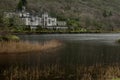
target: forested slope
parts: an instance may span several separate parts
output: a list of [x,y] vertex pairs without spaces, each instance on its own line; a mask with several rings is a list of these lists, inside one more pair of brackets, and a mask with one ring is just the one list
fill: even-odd
[[[120,26],[120,0],[27,0],[27,9],[33,13],[37,13],[48,12],[53,16],[60,18],[58,19],[69,20],[70,25],[77,27],[84,27],[88,29],[108,30],[118,30]],[[19,1],[20,0],[0,0],[0,10],[15,10],[17,5]]]

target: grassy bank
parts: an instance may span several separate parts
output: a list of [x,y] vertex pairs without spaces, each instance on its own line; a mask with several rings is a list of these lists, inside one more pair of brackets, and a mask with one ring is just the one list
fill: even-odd
[[48,67],[46,64],[42,69],[39,67],[17,67],[19,66],[15,67],[11,67],[8,69],[1,71],[2,72],[2,76],[4,76],[5,80],[119,80],[120,78],[120,66],[98,66],[100,65],[95,66],[91,66],[87,67],[83,66],[70,66],[66,68],[56,64],[54,65],[50,65],[52,66],[48,65]]
[[0,41],[19,41],[21,39],[17,36],[15,35],[3,35],[5,36],[1,35],[3,36],[0,35]]
[[44,44],[36,42],[37,43],[32,43],[28,41],[1,41],[0,44],[0,53],[17,53],[32,52],[38,52],[50,49],[55,48],[61,45],[62,44],[58,41],[56,40],[52,40],[50,41],[46,41]]

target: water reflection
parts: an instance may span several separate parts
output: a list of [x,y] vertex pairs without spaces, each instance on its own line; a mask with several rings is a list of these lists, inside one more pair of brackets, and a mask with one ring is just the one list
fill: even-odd
[[42,42],[53,39],[57,39],[63,41],[64,45],[63,47],[57,50],[55,50],[52,52],[33,53],[23,54],[18,55],[14,54],[10,55],[0,55],[0,65],[2,66],[19,65],[35,66],[37,65],[54,64],[67,65],[71,64],[78,65],[78,64],[83,65],[103,64],[108,64],[119,63],[120,61],[120,48],[119,44],[116,44],[115,41],[116,40],[119,38],[119,34],[60,34],[53,34],[49,35],[45,34],[47,35],[19,35],[23,40],[36,41]]

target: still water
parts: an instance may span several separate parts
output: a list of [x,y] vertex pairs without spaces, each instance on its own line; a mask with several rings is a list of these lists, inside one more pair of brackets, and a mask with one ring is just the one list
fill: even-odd
[[120,39],[120,34],[43,34],[39,35],[17,35],[20,36],[22,40],[25,40],[33,42],[39,42],[43,43],[43,42],[55,39],[60,41],[63,42],[63,46],[59,49],[53,51],[40,53],[21,54],[0,55],[0,68],[2,68],[6,66],[17,65],[35,66],[49,64],[56,64],[67,65],[71,64],[76,65],[86,65],[103,64],[107,65],[112,64],[119,64],[120,62],[120,44],[116,43],[116,40]]

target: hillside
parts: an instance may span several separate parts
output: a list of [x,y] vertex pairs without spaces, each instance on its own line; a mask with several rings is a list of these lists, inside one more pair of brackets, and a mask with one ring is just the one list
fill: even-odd
[[[74,20],[77,22],[72,26],[83,27],[84,27],[88,29],[106,30],[119,30],[120,24],[120,5],[120,0],[26,0],[28,1],[27,8],[30,11],[34,13],[36,12],[40,13],[45,11],[48,12],[53,16],[55,16],[59,18],[60,19],[70,20]],[[16,7],[19,1],[20,0],[1,0],[0,6],[0,10],[15,10]]]

